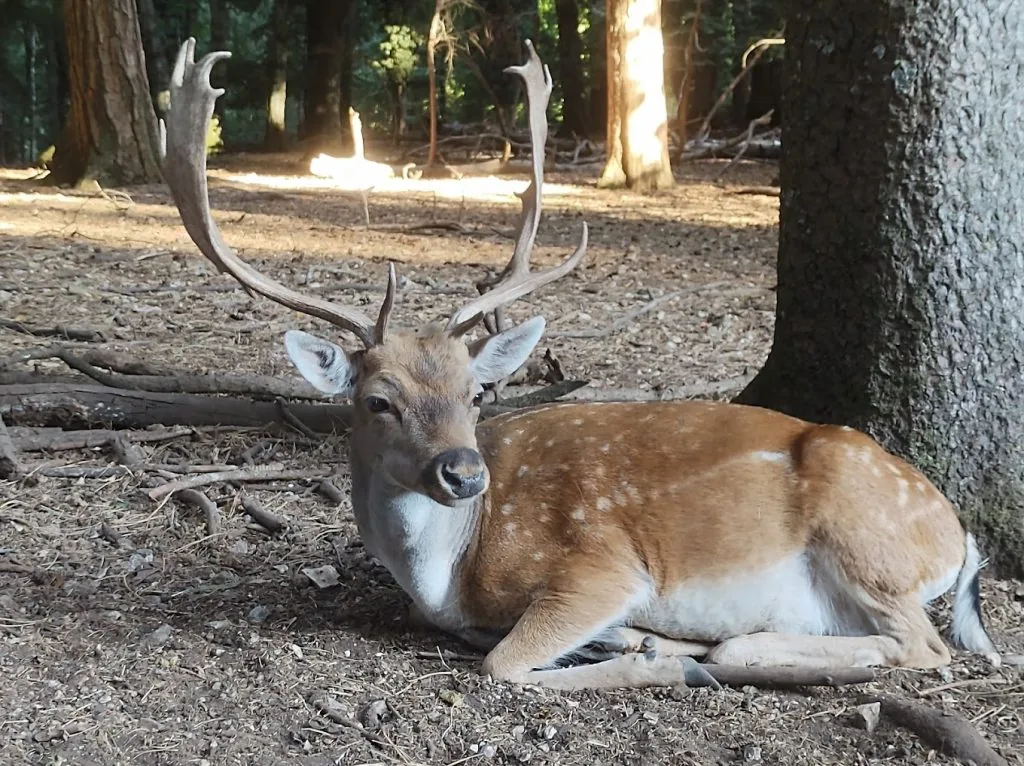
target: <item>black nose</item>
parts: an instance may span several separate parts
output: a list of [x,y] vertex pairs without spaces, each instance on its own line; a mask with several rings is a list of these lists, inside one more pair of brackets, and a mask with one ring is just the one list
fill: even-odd
[[432,464],[434,473],[442,488],[458,499],[471,498],[484,490],[486,482],[486,468],[481,455],[475,450],[464,448],[457,448],[443,452],[435,458]]

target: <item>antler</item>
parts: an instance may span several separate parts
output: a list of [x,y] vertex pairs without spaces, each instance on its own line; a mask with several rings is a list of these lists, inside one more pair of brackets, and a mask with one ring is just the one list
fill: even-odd
[[522,202],[519,232],[512,257],[495,282],[492,289],[457,310],[448,321],[449,332],[462,327],[475,318],[488,313],[562,277],[578,265],[587,251],[588,229],[584,222],[579,245],[568,259],[547,271],[530,273],[529,261],[537,233],[542,206],[543,167],[548,129],[546,111],[552,88],[551,76],[547,66],[542,63],[530,40],[525,40],[529,58],[525,65],[508,67],[504,71],[521,77],[524,81],[527,91],[532,154],[532,181],[523,194],[518,195]]
[[376,323],[357,309],[336,304],[311,296],[304,296],[262,274],[239,258],[223,239],[219,229],[212,217],[208,195],[205,140],[216,100],[225,90],[212,88],[209,78],[213,65],[231,55],[227,51],[211,52],[195,63],[195,38],[188,38],[181,46],[170,82],[170,103],[165,120],[160,121],[160,144],[163,173],[187,231],[199,250],[223,272],[228,273],[249,290],[302,313],[315,316],[353,333],[367,347],[383,342],[394,297],[395,276],[393,267],[389,269],[388,291]]

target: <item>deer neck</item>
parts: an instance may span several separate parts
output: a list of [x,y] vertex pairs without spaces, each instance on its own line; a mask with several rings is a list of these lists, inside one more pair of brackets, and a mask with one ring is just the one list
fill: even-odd
[[353,449],[351,453],[353,510],[360,534],[369,552],[378,558],[426,616],[440,628],[462,628],[459,569],[479,532],[482,504],[480,500],[464,507],[453,508],[438,503],[425,495],[410,491],[394,483],[380,471],[374,470],[373,462]]

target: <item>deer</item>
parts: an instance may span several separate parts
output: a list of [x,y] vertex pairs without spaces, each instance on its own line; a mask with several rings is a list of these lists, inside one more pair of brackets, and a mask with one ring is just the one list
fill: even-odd
[[[563,277],[583,260],[589,239],[586,223],[574,253],[547,270],[530,270],[529,260],[539,226],[551,75],[528,40],[526,63],[506,69],[526,84],[533,161],[511,260],[490,286],[446,317],[413,328],[391,327],[397,272],[390,264],[384,299],[375,319],[354,308],[296,292],[247,265],[224,241],[209,206],[204,138],[216,99],[225,92],[210,85],[210,70],[230,52],[210,52],[196,63],[194,38],[181,45],[170,85],[170,107],[160,127],[162,169],[185,229],[201,254],[251,292],[331,324],[359,341],[355,351],[296,329],[284,333],[285,351],[299,373],[323,395],[352,400],[348,450],[353,516],[366,549],[384,565],[410,600],[410,615],[483,651],[482,672],[497,681],[567,690],[718,684],[754,671],[810,675],[876,667],[937,668],[951,663],[951,652],[925,607],[952,591],[951,644],[1000,662],[982,619],[979,576],[985,561],[949,501],[924,474],[865,434],[845,426],[811,423],[764,408],[714,401],[556,402],[480,419],[485,391],[525,364],[546,329],[542,316],[510,326],[502,311],[514,301]],[[483,320],[489,331],[472,341],[469,333]]]

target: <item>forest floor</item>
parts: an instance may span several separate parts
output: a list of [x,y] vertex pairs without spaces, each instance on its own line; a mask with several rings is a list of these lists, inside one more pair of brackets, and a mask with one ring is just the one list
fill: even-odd
[[[206,493],[220,505],[221,530],[211,536],[202,515],[189,506],[151,501],[139,474],[97,478],[46,478],[0,483],[0,764],[455,764],[476,762],[558,764],[794,764],[953,763],[914,735],[884,720],[872,734],[858,725],[855,709],[861,695],[893,694],[966,716],[1009,763],[1024,764],[1024,678],[1019,667],[995,668],[959,653],[948,672],[883,671],[869,686],[782,692],[747,689],[562,693],[490,682],[478,675],[479,656],[454,639],[409,627],[405,596],[359,542],[348,500],[332,503],[304,481],[263,482],[247,492],[288,523],[285,532],[272,536],[242,513],[236,488],[213,484]],[[655,196],[597,190],[594,170],[550,174],[534,263],[548,266],[574,248],[582,220],[590,223],[590,254],[578,272],[514,305],[513,319],[545,314],[549,332],[535,356],[550,348],[569,378],[588,380],[592,388],[722,397],[736,394],[764,360],[772,339],[778,198],[768,186],[775,166],[740,162],[719,182],[720,162],[683,166],[675,190]],[[295,378],[280,338],[289,326],[324,332],[324,326],[235,288],[194,251],[162,186],[90,194],[27,186],[24,172],[0,171],[0,317],[35,326],[58,324],[101,331],[100,343],[61,341],[0,329],[0,373],[85,381],[53,358],[4,369],[2,361],[25,349],[58,343],[81,353],[93,347],[119,351],[157,367],[193,371],[232,371]],[[402,324],[438,317],[474,292],[473,282],[509,258],[523,177],[385,184],[369,197],[369,229],[360,197],[295,173],[289,159],[229,155],[214,162],[210,194],[224,235],[246,259],[288,285],[377,311],[389,259],[404,278],[395,315]],[[348,486],[342,437],[318,442],[254,430],[203,428],[174,439],[139,446],[147,463],[238,464],[245,455],[295,468],[333,468],[337,486]],[[999,646],[1018,654],[1024,646],[1024,586],[986,577],[982,586],[988,621]],[[98,449],[21,456],[31,471],[43,466],[110,466],[115,458]],[[340,574],[336,586],[315,588],[301,570],[330,565]],[[667,299],[629,323],[612,324],[660,297]],[[601,338],[573,338],[573,331],[608,328]],[[936,605],[936,619],[947,620],[946,602]]]

